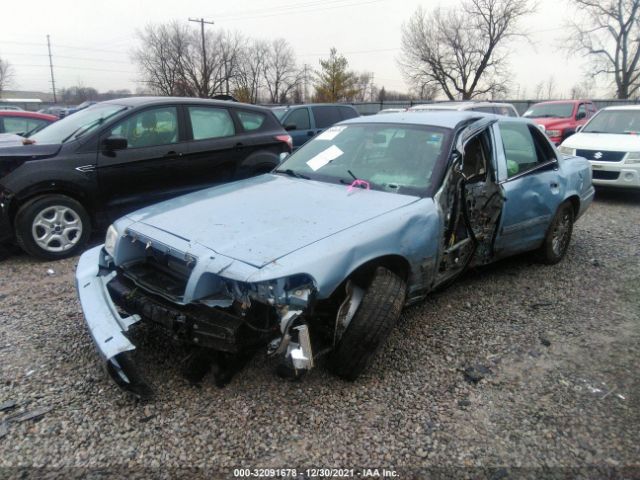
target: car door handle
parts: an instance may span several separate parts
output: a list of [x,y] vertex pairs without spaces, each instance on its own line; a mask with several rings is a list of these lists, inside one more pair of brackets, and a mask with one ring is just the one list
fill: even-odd
[[239,142],[235,144],[235,149],[237,150],[241,150],[244,146],[244,144],[240,142]]
[[551,189],[552,188],[558,188],[559,186],[560,185],[556,182],[550,182]]
[[181,157],[183,154],[180,152],[173,151],[169,151],[163,156],[166,158],[177,157]]

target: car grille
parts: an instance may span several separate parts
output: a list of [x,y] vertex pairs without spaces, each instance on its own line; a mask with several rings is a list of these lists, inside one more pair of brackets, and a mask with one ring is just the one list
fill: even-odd
[[583,157],[588,160],[592,161],[613,162],[618,162],[622,160],[626,154],[626,152],[604,151],[598,150],[594,150],[578,149],[575,155]]
[[607,180],[616,180],[620,177],[620,172],[613,171],[593,170],[592,174],[593,172],[592,179]]
[[182,303],[187,284],[195,263],[195,259],[191,257],[181,258],[162,252],[154,248],[148,248],[144,259],[135,261],[122,266],[123,275],[134,282],[138,287],[176,303]]

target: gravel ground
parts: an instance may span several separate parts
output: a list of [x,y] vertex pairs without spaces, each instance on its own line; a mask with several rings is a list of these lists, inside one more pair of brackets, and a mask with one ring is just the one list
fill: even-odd
[[[93,472],[96,476],[138,471],[143,476],[202,475],[212,478],[233,477],[233,468],[362,467],[395,469],[401,478],[423,478],[424,473],[476,477],[475,467],[490,467],[489,478],[510,478],[516,472],[537,477],[578,467],[626,469],[627,478],[640,474],[640,385],[637,374],[640,363],[640,193],[598,192],[597,200],[576,226],[567,258],[559,266],[540,266],[524,255],[468,274],[453,286],[404,312],[402,321],[368,373],[356,383],[344,382],[317,368],[297,383],[275,377],[273,363],[260,353],[222,390],[208,376],[200,387],[190,386],[178,371],[185,352],[172,344],[160,333],[144,326],[136,330],[137,358],[147,378],[155,385],[157,397],[149,403],[136,402],[122,393],[101,370],[76,297],[72,276],[77,259],[46,264],[18,254],[0,262],[0,402],[15,401],[18,406],[0,413],[0,422],[40,407],[52,408],[41,419],[4,422],[9,431],[0,439],[0,476],[27,475],[38,467],[37,475]],[[574,470],[589,479],[612,473],[608,470]]]

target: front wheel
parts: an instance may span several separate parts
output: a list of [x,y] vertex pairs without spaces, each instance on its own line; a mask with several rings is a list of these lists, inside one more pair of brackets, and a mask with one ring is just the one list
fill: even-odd
[[368,366],[377,350],[384,342],[399,319],[405,301],[406,291],[406,283],[397,275],[384,267],[378,267],[375,272],[374,277],[364,295],[358,309],[338,343],[330,359],[329,366],[333,373],[347,380],[355,380]]
[[88,240],[91,228],[89,215],[81,204],[72,198],[58,194],[40,196],[28,202],[19,209],[15,219],[15,232],[18,245],[29,254],[47,260],[53,260],[65,258],[75,255],[82,249]]
[[560,205],[555,215],[547,232],[544,242],[539,251],[539,257],[542,263],[551,265],[560,262],[567,252],[573,230],[574,214],[573,207],[568,201]]

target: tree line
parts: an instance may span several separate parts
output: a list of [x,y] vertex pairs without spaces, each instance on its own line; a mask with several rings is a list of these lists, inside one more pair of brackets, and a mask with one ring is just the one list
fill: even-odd
[[279,38],[270,41],[248,38],[238,32],[220,31],[207,31],[202,35],[184,23],[173,22],[159,25],[149,25],[142,31],[138,33],[139,45],[132,56],[140,69],[143,83],[149,91],[160,95],[189,96],[208,98],[220,95],[231,95],[241,101],[252,103],[283,103],[307,101],[330,102],[370,101],[377,93],[373,89],[372,74],[365,72],[360,73],[350,70],[347,59],[334,49],[330,51],[328,58],[321,60],[319,70],[298,63],[294,50],[287,40]]
[[[464,0],[454,6],[440,6],[429,11],[419,7],[401,28],[401,52],[397,59],[398,67],[412,90],[406,94],[387,91],[384,87],[378,88],[371,72],[356,72],[350,69],[347,59],[334,48],[315,66],[299,64],[292,46],[283,37],[268,41],[246,37],[240,33],[210,29],[202,35],[185,23],[177,22],[148,26],[138,33],[138,45],[132,54],[141,75],[142,91],[161,95],[207,97],[225,94],[249,103],[298,103],[303,101],[334,102],[378,101],[445,98],[452,100],[469,99],[521,98],[533,95],[536,99],[553,98],[557,93],[554,76],[563,72],[549,72],[548,79],[535,85],[532,93],[513,83],[509,63],[514,40],[529,37],[522,24],[537,9],[534,0]],[[580,54],[591,61],[584,79],[570,90],[569,97],[591,96],[595,78],[604,78],[611,84],[612,92],[619,99],[638,98],[640,91],[640,0],[567,0],[576,12],[566,21],[562,41],[568,56]],[[0,93],[10,82],[14,72],[10,64],[0,57]],[[75,86],[75,99],[84,96]]]

